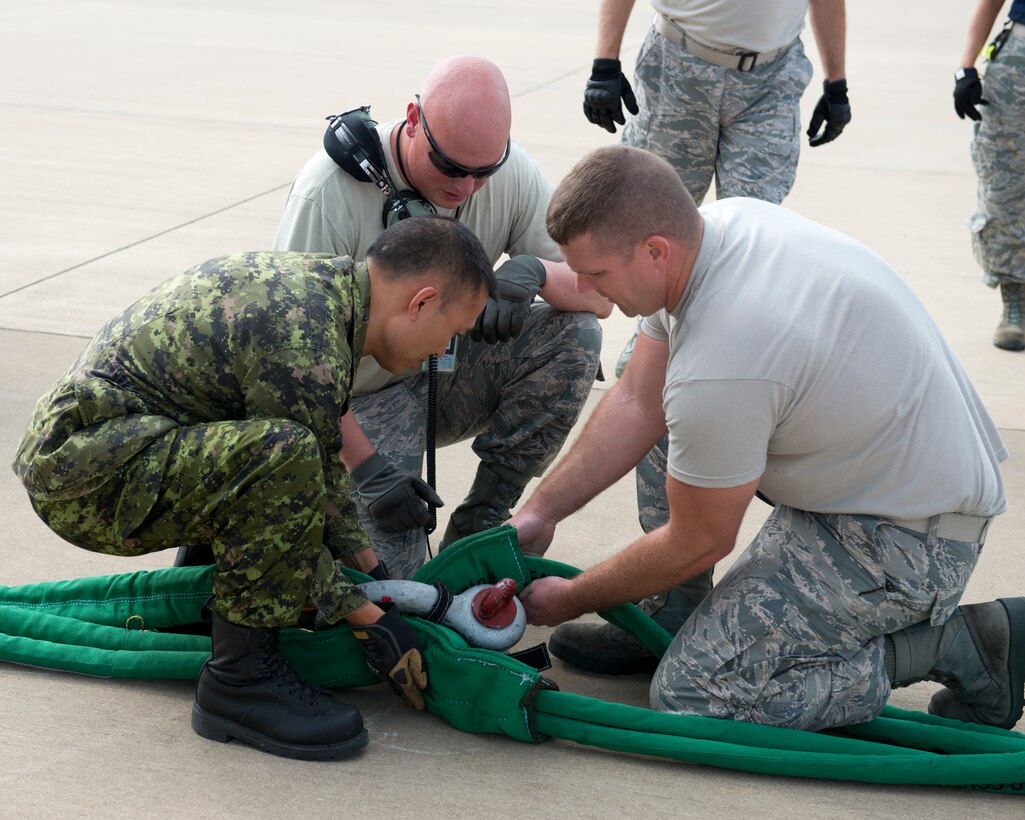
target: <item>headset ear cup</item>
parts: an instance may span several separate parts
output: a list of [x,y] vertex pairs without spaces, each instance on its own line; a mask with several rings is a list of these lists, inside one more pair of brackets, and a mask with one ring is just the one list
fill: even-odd
[[377,123],[370,116],[370,106],[364,106],[329,118],[330,122],[323,138],[324,149],[335,163],[351,176],[359,181],[375,184],[385,192],[385,199],[382,215],[382,222],[385,229],[407,217],[436,214],[434,206],[413,189],[406,189],[393,194],[387,193],[396,189],[388,172],[384,149],[379,135],[375,127]]
[[432,204],[413,189],[406,189],[386,198],[382,214],[382,222],[386,229],[397,222],[410,217],[436,214],[436,210]]
[[377,169],[386,169],[383,147],[375,127],[377,123],[370,116],[370,106],[364,106],[332,117],[323,137],[323,147],[333,161],[354,178],[362,182],[373,182],[362,166],[366,160]]
[[382,225],[386,229],[409,215],[405,213],[401,201],[398,196],[387,196],[385,199],[382,214]]

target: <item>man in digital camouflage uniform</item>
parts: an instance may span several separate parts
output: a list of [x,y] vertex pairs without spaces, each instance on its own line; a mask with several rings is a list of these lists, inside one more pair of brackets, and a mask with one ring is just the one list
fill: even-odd
[[[458,340],[455,371],[438,375],[437,444],[443,446],[471,438],[480,463],[464,500],[452,511],[441,545],[504,522],[529,480],[543,473],[561,448],[590,393],[598,367],[602,333],[596,316],[608,316],[612,307],[595,293],[579,294],[543,224],[552,188],[535,161],[510,137],[511,107],[508,89],[499,68],[487,60],[466,56],[445,59],[432,69],[401,119],[377,126],[389,175],[402,189],[470,228],[480,239],[494,265],[506,252],[511,258],[496,269],[499,291],[483,313],[473,334]],[[365,432],[365,448],[354,476],[354,499],[374,546],[393,578],[409,578],[425,561],[424,500],[403,488],[422,468],[429,377],[418,370],[399,373],[369,359],[362,364],[354,389],[351,421]],[[302,168],[290,191],[274,245],[277,250],[341,253],[359,260],[383,228],[384,195],[373,185],[350,176],[322,149]],[[373,480],[384,494],[404,496],[410,504],[400,515],[380,516],[368,507],[363,483]]]
[[961,364],[916,296],[893,268],[864,245],[781,207],[749,198],[730,198],[697,209],[671,166],[651,153],[618,145],[593,152],[569,172],[555,192],[548,213],[548,227],[583,288],[596,288],[628,315],[646,315],[631,364],[594,411],[576,443],[512,519],[525,552],[544,553],[559,523],[627,472],[668,431],[668,520],[611,558],[570,579],[546,578],[531,583],[521,596],[530,623],[552,625],[638,598],[701,573],[734,551],[741,521],[757,489],[776,507],[751,543],[678,631],[651,680],[651,704],[656,709],[811,730],[861,723],[878,715],[893,688],[928,679],[945,685],[930,701],[931,713],[1009,729],[1020,719],[1025,701],[1025,597],[959,606],[992,518],[1007,508],[999,465],[1008,452]]
[[[671,163],[696,203],[701,203],[715,176],[717,200],[741,195],[779,204],[794,185],[800,151],[800,101],[813,73],[799,36],[808,15],[823,66],[823,90],[807,132],[812,147],[827,144],[839,136],[850,119],[845,72],[845,0],[789,0],[767,3],[756,0],[651,0],[656,13],[635,65],[636,99],[619,61],[622,39],[635,0],[602,0],[599,15],[598,44],[583,103],[586,118],[612,132],[623,123],[622,144],[649,150]],[[570,624],[557,629],[550,645],[555,656],[587,669],[611,673],[652,671],[659,660],[630,636],[612,625]],[[645,532],[663,525],[669,512],[665,495],[666,444],[663,439],[636,468],[639,523]],[[697,579],[646,599],[641,605],[665,627],[674,632],[712,587],[712,569]],[[616,365],[618,376],[629,360],[637,330]],[[634,116],[624,117],[622,103]]]
[[[959,117],[975,120],[972,156],[978,179],[978,208],[969,221],[975,256],[984,273],[983,280],[987,286],[1000,288],[1003,305],[1003,313],[992,342],[999,348],[1012,351],[1025,350],[1025,174],[1025,148],[1022,144],[1022,134],[1025,127],[1025,0],[1014,0],[1010,5],[1007,24],[989,49],[984,86],[974,65],[1006,0],[979,0],[970,24],[965,49],[955,76],[954,105]],[[985,105],[984,113],[976,105]]]
[[302,683],[277,651],[277,629],[295,624],[305,604],[313,604],[326,624],[347,622],[363,646],[369,665],[412,705],[423,709],[427,675],[415,634],[394,609],[373,605],[341,572],[332,555],[371,573],[377,561],[357,517],[344,504],[349,484],[340,421],[349,404],[356,367],[363,354],[401,370],[444,348],[451,335],[471,327],[495,284],[490,262],[473,233],[448,219],[409,219],[381,235],[361,262],[325,254],[251,253],[213,259],[161,285],[107,323],[69,370],[37,404],[13,464],[39,516],[56,534],[85,549],[128,557],[185,545],[209,545],[213,551],[212,655],[200,673],[192,724],[201,735],[223,741],[235,737],[282,756],[315,759],[345,757],[366,745],[367,737],[358,710]]

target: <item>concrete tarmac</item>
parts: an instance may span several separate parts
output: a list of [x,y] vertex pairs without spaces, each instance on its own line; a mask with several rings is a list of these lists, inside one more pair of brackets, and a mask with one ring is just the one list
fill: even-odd
[[[369,102],[382,121],[400,116],[432,64],[450,54],[473,53],[495,60],[505,73],[514,99],[513,133],[556,182],[584,152],[617,139],[585,121],[580,106],[595,41],[597,4],[586,0],[508,3],[221,0],[34,0],[30,4],[0,0],[0,222],[4,226],[0,252],[0,460],[8,463],[34,404],[109,316],[166,278],[210,257],[269,247],[291,179],[320,143],[326,115]],[[275,758],[237,743],[224,745],[201,739],[189,727],[193,684],[95,679],[2,664],[0,668],[0,817],[510,817],[522,815],[574,817],[1022,817],[1022,804],[1013,798],[942,788],[880,786],[761,776],[595,750],[556,740],[534,747],[501,737],[468,735],[405,707],[383,685],[340,694],[363,711],[371,739],[369,750],[350,762],[310,763]],[[1025,355],[999,351],[989,342],[1000,311],[999,294],[982,286],[964,222],[974,208],[975,180],[968,155],[971,127],[951,110],[952,74],[963,46],[971,6],[944,0],[927,7],[863,0],[850,4],[847,66],[854,120],[836,143],[803,151],[798,179],[786,206],[860,239],[896,266],[927,305],[967,367],[1013,453],[1004,467],[1011,509],[996,521],[964,600],[968,603],[1025,592],[1020,536],[1025,520]],[[0,469],[0,583],[8,585],[167,566],[169,553],[130,560],[92,554],[63,543],[37,519],[12,472]],[[639,534],[631,482],[624,479],[561,527],[550,557],[586,567],[612,554]],[[566,690],[639,705],[647,704],[647,679],[640,675],[615,678],[579,673],[557,662],[549,674]],[[453,507],[473,476],[474,458],[467,444],[439,452],[440,491]],[[609,375],[633,322],[617,314],[605,321],[604,368]],[[624,41],[624,64],[631,67],[651,15],[646,3],[637,3]],[[923,710],[935,686],[924,684],[895,692],[893,704]],[[803,102],[806,125],[823,79],[809,31],[804,38],[817,72]],[[752,506],[740,537],[746,543],[766,514],[766,507]],[[610,385],[596,383],[587,413]],[[531,628],[525,642],[544,640],[548,630]]]

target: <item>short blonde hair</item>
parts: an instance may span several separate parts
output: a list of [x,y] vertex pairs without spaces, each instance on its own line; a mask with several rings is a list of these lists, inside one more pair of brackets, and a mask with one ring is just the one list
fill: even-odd
[[696,244],[700,231],[701,219],[694,202],[674,169],[664,160],[647,151],[625,146],[613,146],[594,150],[578,162],[557,187],[548,206],[546,222],[548,232],[556,243],[564,245],[581,236],[589,235],[598,247],[608,252],[616,250],[631,254],[635,246],[649,236],[657,234],[690,245]]

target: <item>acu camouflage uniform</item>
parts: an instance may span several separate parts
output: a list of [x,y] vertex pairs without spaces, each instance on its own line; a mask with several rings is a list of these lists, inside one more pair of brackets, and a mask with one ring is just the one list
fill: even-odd
[[978,209],[969,221],[975,256],[984,273],[984,283],[992,287],[1002,284],[1025,283],[1025,147],[1022,142],[1025,131],[1025,27],[1016,23],[998,56],[986,68],[983,94],[990,104],[982,110],[982,121],[974,125],[972,155],[978,179]]
[[365,264],[324,254],[252,253],[213,259],[166,282],[106,324],[66,374],[38,403],[12,465],[29,493],[34,509],[53,531],[74,544],[93,551],[129,556],[182,546],[210,544],[215,555],[214,606],[229,621],[251,627],[275,627],[294,623],[309,600],[333,623],[367,601],[335,566],[331,553],[344,556],[370,546],[356,516],[340,514],[348,495],[348,478],[339,458],[342,443],[339,420],[348,407],[355,366],[363,347],[369,308],[369,279]]

